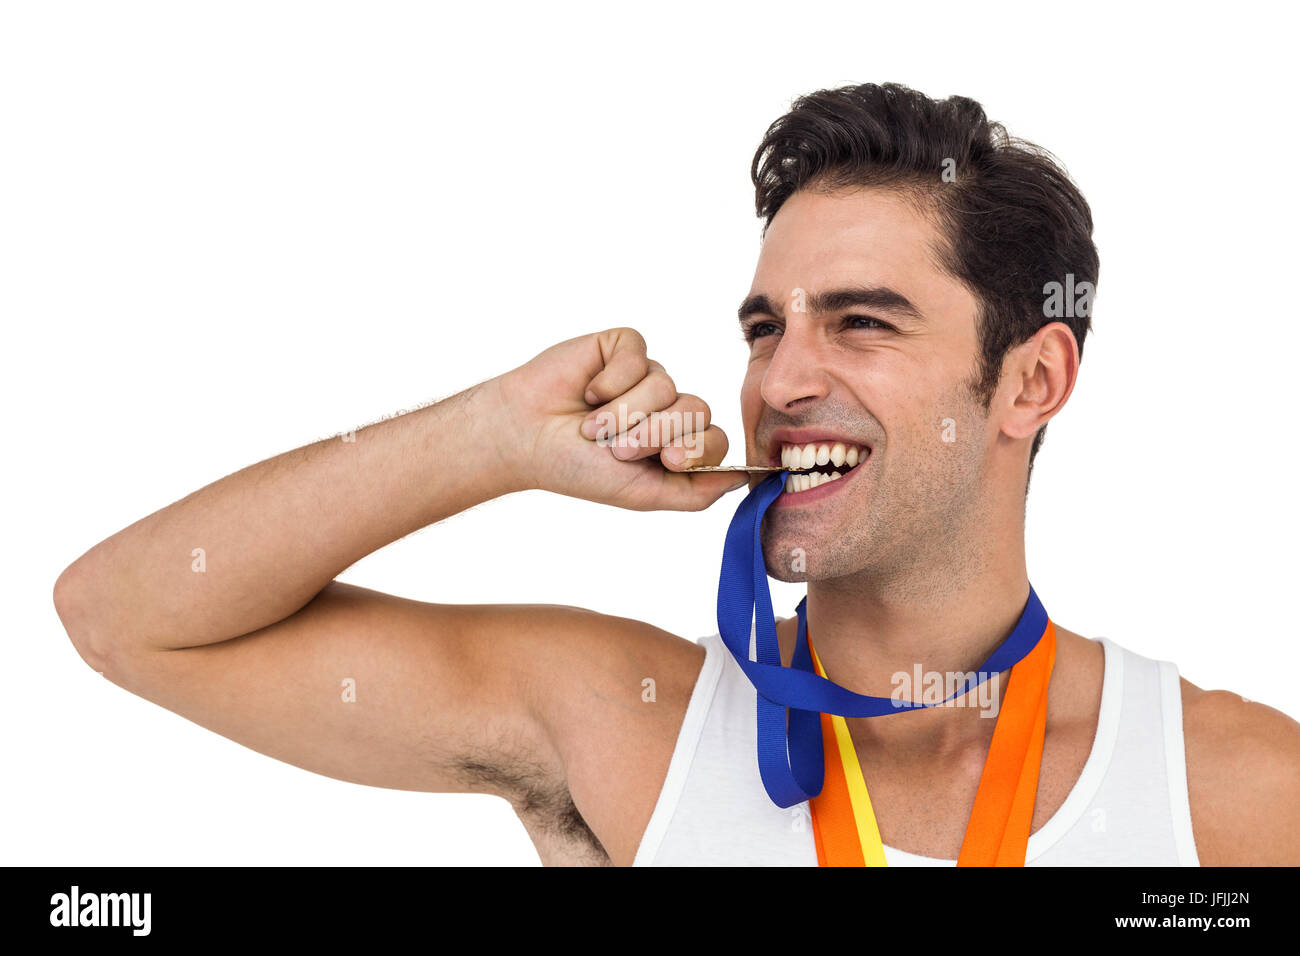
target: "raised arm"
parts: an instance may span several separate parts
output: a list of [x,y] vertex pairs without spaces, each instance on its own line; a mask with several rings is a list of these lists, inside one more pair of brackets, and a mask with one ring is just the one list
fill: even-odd
[[[635,842],[614,811],[605,824],[603,784],[583,764],[591,745],[590,697],[616,700],[606,725],[615,734],[655,731],[646,721],[672,721],[675,701],[683,707],[699,663],[700,648],[639,622],[560,607],[463,606],[409,601],[332,581],[347,566],[393,540],[493,497],[533,487],[638,510],[705,508],[740,480],[729,474],[683,475],[675,469],[722,460],[727,442],[700,399],[680,394],[633,329],[617,329],[560,343],[521,367],[432,406],[359,430],[353,440],[324,440],[238,471],[145,518],[90,549],[63,572],[55,586],[55,605],[72,641],[88,665],[129,690],[263,753],[341,779],[400,789],[492,792],[522,804],[568,812],[571,799],[606,843]],[[606,447],[583,422],[630,420],[626,412],[658,413]],[[658,676],[664,707],[639,708],[640,678]]]

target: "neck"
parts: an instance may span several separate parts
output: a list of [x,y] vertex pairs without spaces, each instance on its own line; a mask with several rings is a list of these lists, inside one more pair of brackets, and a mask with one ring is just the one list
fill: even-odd
[[[905,700],[922,700],[924,685],[916,686],[917,670],[928,681],[931,674],[942,675],[945,699],[953,690],[952,676],[975,671],[1015,628],[1030,592],[1022,548],[990,552],[997,558],[936,574],[933,566],[906,574],[865,578],[861,575],[810,583],[806,609],[809,635],[829,678],[853,692],[890,698],[901,686]],[[982,716],[992,703],[1000,707],[1006,684],[1005,673],[988,687],[971,691],[953,704],[849,722],[855,735],[929,753],[951,751],[990,738],[995,720]]]

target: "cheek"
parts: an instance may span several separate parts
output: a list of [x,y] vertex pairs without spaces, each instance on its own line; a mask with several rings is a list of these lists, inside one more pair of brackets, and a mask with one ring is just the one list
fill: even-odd
[[928,411],[919,413],[911,449],[917,460],[926,462],[925,468],[940,482],[956,486],[964,484],[962,477],[976,468],[984,446],[985,438],[984,420],[975,403],[964,389],[950,389],[946,393],[932,398],[928,405]]
[[749,367],[742,385],[740,396],[740,406],[746,434],[753,435],[763,406],[761,391],[763,368],[757,363],[751,363]]
[[905,415],[914,429],[918,444],[929,447],[936,442],[949,444],[978,437],[974,401],[965,385],[956,381],[954,372],[941,372],[937,368],[929,374],[912,376],[904,387],[905,391],[896,404],[899,412]]
[[886,432],[888,457],[903,462],[912,462],[916,471],[945,470],[952,465],[955,458],[964,458],[972,445],[982,443],[984,435],[982,420],[974,411],[971,400],[949,386],[941,390],[929,390],[924,383],[913,382],[891,395],[888,405],[879,405],[879,416]]

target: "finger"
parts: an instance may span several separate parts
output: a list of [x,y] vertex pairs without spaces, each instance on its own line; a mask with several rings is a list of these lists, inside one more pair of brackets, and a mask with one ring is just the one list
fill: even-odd
[[603,367],[589,382],[584,397],[588,404],[597,405],[609,401],[626,392],[644,378],[648,370],[645,341],[639,332],[630,328],[615,328],[599,333],[595,337]]
[[661,365],[653,361],[648,361],[646,375],[616,398],[590,413],[584,421],[581,429],[583,436],[608,441],[624,434],[656,412],[669,408],[678,398],[675,385]]
[[[751,482],[750,475],[743,473],[680,473],[668,470],[664,475],[664,495],[659,507],[664,510],[697,511],[705,509],[729,492],[748,487]],[[714,425],[706,433],[710,446],[703,456],[708,462],[715,464],[721,460],[726,450],[726,436]],[[705,463],[701,461],[692,464]]]
[[731,473],[705,473],[686,475],[673,474],[669,477],[690,483],[687,487],[674,493],[662,510],[696,511],[705,510],[727,493],[749,486],[748,476]]
[[[611,441],[614,456],[622,460],[635,460],[654,456],[676,444],[694,446],[695,442],[692,436],[705,433],[710,423],[710,411],[708,405],[696,395],[679,395],[669,408],[651,414],[647,419]],[[678,447],[679,453],[685,449]]]
[[720,464],[726,456],[729,444],[726,434],[720,427],[710,425],[701,433],[689,433],[674,441],[662,451],[661,460],[667,469],[678,472],[695,467]]

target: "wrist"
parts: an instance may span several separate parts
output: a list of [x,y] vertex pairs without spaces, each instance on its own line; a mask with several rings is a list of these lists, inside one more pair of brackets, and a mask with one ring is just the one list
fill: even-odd
[[492,488],[492,497],[538,488],[535,465],[519,427],[522,416],[515,410],[508,376],[509,372],[473,386],[466,392],[462,413],[464,417],[462,434],[477,453],[470,456],[482,463],[486,487]]

